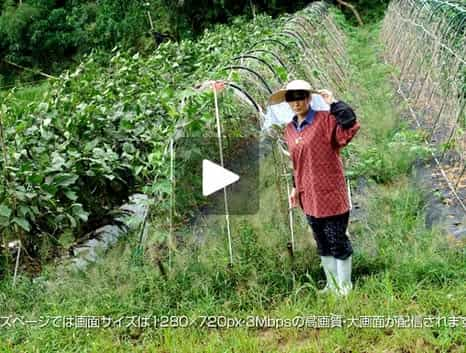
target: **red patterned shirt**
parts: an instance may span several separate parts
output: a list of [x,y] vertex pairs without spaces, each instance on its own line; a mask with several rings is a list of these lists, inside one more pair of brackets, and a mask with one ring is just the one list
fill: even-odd
[[343,165],[340,157],[339,150],[351,141],[361,126],[357,123],[349,129],[344,129],[336,123],[335,117],[328,112],[317,111],[311,123],[299,132],[292,121],[286,126],[284,136],[292,159],[296,189],[299,196],[300,205],[305,214],[317,217],[324,217],[342,214],[349,210],[349,202],[343,169]]

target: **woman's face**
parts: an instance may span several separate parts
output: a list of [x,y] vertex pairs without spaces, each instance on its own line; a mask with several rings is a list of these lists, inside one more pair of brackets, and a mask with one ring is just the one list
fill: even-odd
[[308,97],[300,100],[296,100],[289,102],[288,102],[292,110],[298,115],[303,116],[307,114],[309,109],[309,102],[310,98]]

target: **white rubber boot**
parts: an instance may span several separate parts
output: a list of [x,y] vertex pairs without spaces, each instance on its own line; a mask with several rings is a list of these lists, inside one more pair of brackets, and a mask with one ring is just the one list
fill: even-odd
[[337,287],[338,283],[337,266],[336,259],[331,256],[321,256],[321,260],[327,282],[325,287],[318,293],[336,292]]
[[338,290],[339,294],[344,296],[348,295],[352,288],[351,275],[352,260],[352,256],[350,256],[344,260],[336,259]]

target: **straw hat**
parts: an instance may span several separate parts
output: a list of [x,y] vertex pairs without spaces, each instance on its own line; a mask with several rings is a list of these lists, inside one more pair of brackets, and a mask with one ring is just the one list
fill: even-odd
[[268,101],[268,105],[272,105],[279,104],[285,101],[285,95],[287,91],[296,90],[301,90],[308,91],[310,95],[312,93],[317,93],[311,86],[307,81],[301,80],[294,80],[290,82],[289,82],[284,89],[281,89],[273,93],[270,97]]

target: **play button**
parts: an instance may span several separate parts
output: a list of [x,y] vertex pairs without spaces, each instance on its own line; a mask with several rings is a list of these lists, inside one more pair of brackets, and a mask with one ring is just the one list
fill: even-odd
[[236,174],[226,169],[219,165],[208,160],[204,159],[202,163],[202,190],[203,196],[207,196],[212,194],[217,191],[233,183],[234,183],[240,179],[239,175]]
[[[259,197],[260,183],[259,162],[261,158],[258,139],[249,136],[245,138],[230,137],[224,147],[224,153],[226,157],[222,164],[219,154],[218,137],[182,137],[175,142],[176,153],[173,153],[173,180],[174,206],[178,213],[193,212],[192,217],[199,212],[203,215],[225,215],[227,210],[230,215],[252,215],[257,213],[260,207]],[[225,207],[225,201],[223,189],[227,191],[227,207]],[[264,145],[263,154],[269,153],[268,146]]]

